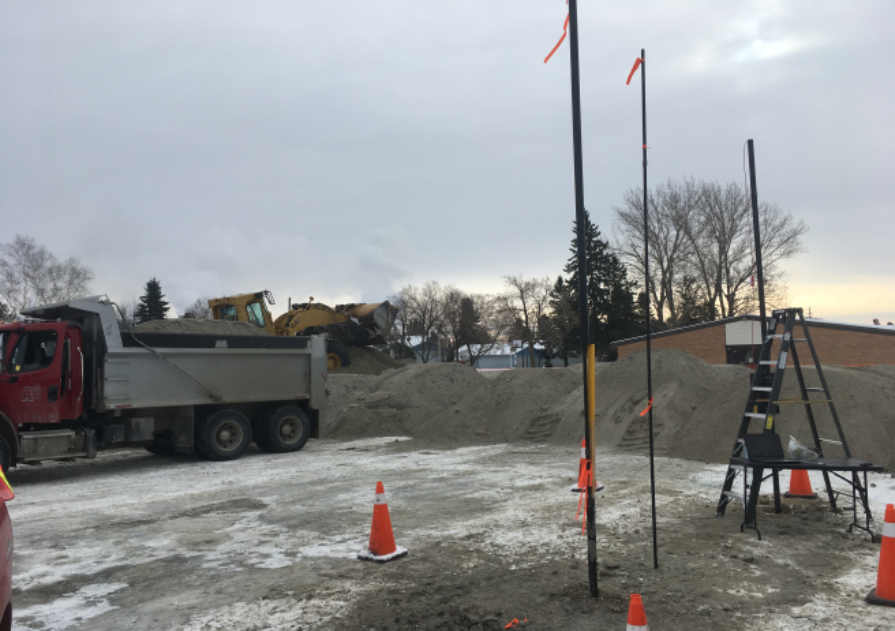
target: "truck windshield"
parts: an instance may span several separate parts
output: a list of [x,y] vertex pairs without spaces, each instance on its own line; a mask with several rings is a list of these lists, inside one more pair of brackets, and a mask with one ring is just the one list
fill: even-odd
[[260,301],[247,304],[246,308],[249,322],[259,327],[264,327],[264,320],[262,308]]
[[9,372],[18,373],[34,371],[49,367],[52,363],[56,348],[57,338],[57,331],[32,331],[21,337],[16,346],[10,359]]

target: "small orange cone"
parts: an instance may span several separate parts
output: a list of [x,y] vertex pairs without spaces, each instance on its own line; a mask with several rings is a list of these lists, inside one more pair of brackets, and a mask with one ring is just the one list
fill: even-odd
[[895,606],[895,505],[889,503],[886,508],[884,524],[882,532],[882,539],[878,572],[877,584],[875,589],[871,590],[865,598],[866,603],[889,606]]
[[407,549],[396,545],[391,524],[388,507],[386,502],[383,483],[378,481],[376,487],[376,493],[374,503],[371,531],[368,550],[358,553],[358,559],[384,562],[404,556],[408,553]]
[[[571,492],[581,493],[585,493],[590,476],[590,468],[587,457],[586,440],[582,439],[581,452],[579,463],[579,467],[578,482],[570,487]],[[595,492],[601,491],[606,487],[597,481],[595,481]]]
[[792,469],[790,476],[790,484],[789,491],[783,495],[789,498],[795,498],[816,499],[818,496],[813,491],[807,471],[802,469]]
[[648,625],[644,607],[642,600],[641,595],[637,594],[631,594],[627,623],[627,631],[632,631],[643,630],[648,631]]

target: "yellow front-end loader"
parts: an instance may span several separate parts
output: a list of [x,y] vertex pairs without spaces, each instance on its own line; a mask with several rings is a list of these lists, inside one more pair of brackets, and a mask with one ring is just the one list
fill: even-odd
[[397,316],[397,309],[387,301],[380,303],[365,303],[338,305],[334,308],[314,301],[312,296],[307,303],[289,305],[288,311],[274,320],[268,308],[268,304],[276,304],[270,290],[260,292],[208,300],[213,319],[220,320],[245,322],[266,330],[273,335],[285,336],[327,334],[328,369],[332,370],[350,365],[350,357],[346,347],[384,344]]

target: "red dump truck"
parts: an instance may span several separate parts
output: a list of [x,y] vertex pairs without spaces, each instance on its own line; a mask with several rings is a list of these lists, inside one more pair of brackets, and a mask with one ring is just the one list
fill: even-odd
[[75,457],[94,457],[98,450],[130,446],[143,447],[154,453],[198,453],[214,461],[238,458],[252,441],[268,453],[296,451],[319,432],[319,412],[325,404],[327,368],[325,338],[316,336],[288,337],[205,334],[141,333],[120,329],[113,304],[99,295],[21,311],[31,322],[0,325],[0,464],[5,469],[20,463]]

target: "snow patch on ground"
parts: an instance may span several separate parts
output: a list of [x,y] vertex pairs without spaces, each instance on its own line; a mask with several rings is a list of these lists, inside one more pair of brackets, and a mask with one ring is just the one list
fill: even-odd
[[[128,586],[123,583],[104,584],[100,583],[86,586],[71,594],[67,594],[48,603],[15,610],[13,629],[35,629],[35,624],[42,628],[63,630],[73,626],[80,625],[86,621],[117,608],[111,605],[104,597]],[[20,626],[20,622],[26,622],[29,626]]]

